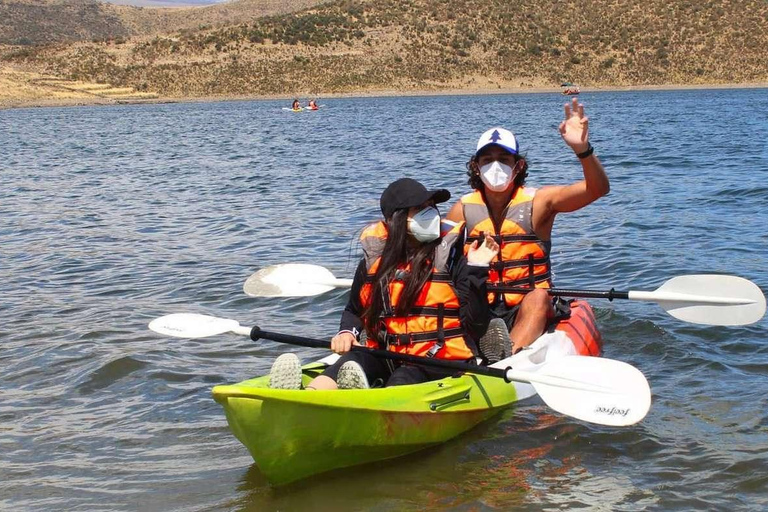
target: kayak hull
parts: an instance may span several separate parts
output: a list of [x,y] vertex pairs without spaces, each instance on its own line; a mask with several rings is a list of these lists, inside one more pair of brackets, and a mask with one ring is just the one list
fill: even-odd
[[[507,383],[501,378],[471,374],[463,374],[421,384],[362,390],[311,391],[270,389],[268,376],[257,377],[237,384],[213,387],[213,397],[223,407],[232,432],[246,446],[260,470],[271,483],[280,485],[326,471],[405,455],[452,439],[514,404],[536,394],[532,386],[525,383]],[[590,320],[589,331],[578,322],[568,322],[572,332],[560,328],[541,337],[527,349],[492,366],[534,371],[545,363],[567,355],[599,355],[599,333],[596,344],[571,340],[575,332],[590,335],[595,334],[594,317],[590,315],[572,314],[574,321]],[[303,385],[307,384],[338,356],[334,356],[303,366]]]
[[[262,377],[231,386],[216,386],[213,397],[224,407],[232,432],[249,450],[261,472],[274,484],[282,484],[333,469],[401,456],[451,439],[470,429],[516,401],[517,395],[514,387],[497,378],[471,375],[416,385],[364,390],[305,391],[267,389],[268,377]],[[304,366],[305,384],[325,366],[316,364]],[[311,400],[302,400],[297,394],[310,395]]]

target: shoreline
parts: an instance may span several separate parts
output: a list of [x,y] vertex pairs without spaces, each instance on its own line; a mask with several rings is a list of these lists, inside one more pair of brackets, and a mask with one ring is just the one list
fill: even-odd
[[[276,100],[290,100],[296,98],[375,98],[398,97],[459,96],[464,95],[471,96],[517,94],[561,94],[561,87],[499,87],[494,89],[490,88],[405,89],[401,90],[376,89],[339,93],[304,93],[261,95],[233,95],[190,97],[161,97],[150,99],[122,100],[108,100],[99,97],[87,98],[9,99],[0,100],[0,110],[34,108],[94,106],[104,106],[179,103],[203,103],[241,101]],[[670,91],[683,90],[768,89],[768,82],[717,84],[677,84],[622,86],[600,86],[581,88],[581,94],[600,92]]]

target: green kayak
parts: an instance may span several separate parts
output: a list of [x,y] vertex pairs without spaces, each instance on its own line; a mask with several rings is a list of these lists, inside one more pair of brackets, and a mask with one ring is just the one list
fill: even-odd
[[[416,385],[360,390],[313,391],[269,389],[269,375],[230,385],[213,387],[213,396],[224,408],[228,422],[235,436],[247,447],[260,470],[271,483],[279,485],[330,470],[404,455],[451,439],[499,413],[504,408],[536,394],[532,386],[525,383],[506,383],[502,378],[464,373],[457,376]],[[566,355],[599,355],[601,342],[591,310],[584,301],[573,305],[571,318],[558,324],[553,332],[542,336],[528,349],[493,366],[535,371],[538,366]],[[303,382],[305,386],[338,356],[331,357],[303,366]]]

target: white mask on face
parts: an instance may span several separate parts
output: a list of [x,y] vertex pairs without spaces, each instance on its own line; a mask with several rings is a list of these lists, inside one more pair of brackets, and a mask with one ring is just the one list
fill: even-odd
[[498,161],[494,161],[481,167],[480,168],[480,172],[481,180],[488,189],[495,192],[501,192],[506,190],[512,181],[513,175],[513,171],[512,167]]
[[417,240],[421,242],[430,242],[436,240],[440,235],[440,224],[441,220],[439,212],[434,206],[429,206],[410,217],[407,224],[409,233]]

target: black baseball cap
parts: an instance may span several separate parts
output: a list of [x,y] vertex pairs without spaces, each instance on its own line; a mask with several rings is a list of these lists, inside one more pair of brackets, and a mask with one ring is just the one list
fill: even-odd
[[439,189],[429,190],[416,180],[409,178],[401,178],[391,183],[383,192],[380,199],[380,204],[381,210],[385,218],[390,218],[397,209],[401,209],[415,207],[420,205],[431,199],[436,203],[442,203],[447,201],[451,196],[450,192],[446,189]]

